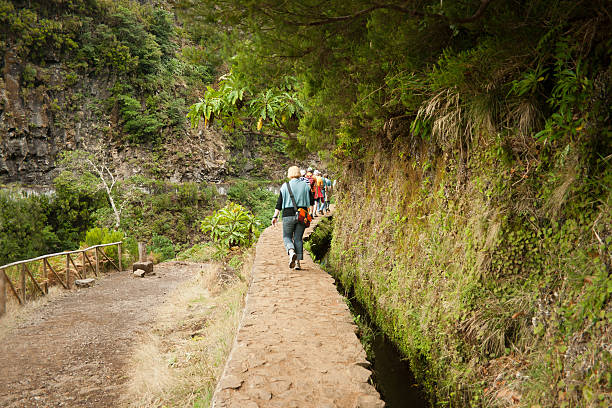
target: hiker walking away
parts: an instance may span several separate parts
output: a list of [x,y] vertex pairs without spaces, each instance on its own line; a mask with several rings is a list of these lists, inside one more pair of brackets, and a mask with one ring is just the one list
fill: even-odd
[[313,175],[313,170],[310,166],[307,170],[305,178],[306,177],[307,178],[310,191],[310,206],[308,207],[308,211],[312,217],[316,217],[316,212],[314,209],[315,202],[314,193],[314,185],[316,181]]
[[332,187],[332,181],[328,178],[328,174],[324,174],[325,192],[325,204],[324,209],[325,207],[325,212],[330,212],[330,207],[329,209],[330,204],[331,196],[333,188]]
[[326,187],[325,178],[323,174],[320,175],[320,180],[321,196],[319,209],[322,215],[326,214],[325,213],[326,193]]
[[303,236],[305,228],[304,224],[300,223],[296,214],[296,210],[301,208],[307,211],[310,204],[310,189],[309,185],[299,180],[300,176],[300,171],[297,166],[293,166],[288,169],[288,177],[290,180],[281,186],[279,195],[272,220],[272,225],[276,225],[279,213],[282,211],[283,230],[283,241],[289,257],[289,268],[301,269],[300,261],[303,260]]
[[302,169],[301,168],[300,173],[301,177],[298,179],[307,183],[308,183],[308,179],[306,177],[306,170]]
[[314,172],[315,178],[314,192],[315,204],[315,211],[317,214],[324,215],[323,210],[323,200],[324,196],[323,191],[323,180],[321,174],[318,170]]

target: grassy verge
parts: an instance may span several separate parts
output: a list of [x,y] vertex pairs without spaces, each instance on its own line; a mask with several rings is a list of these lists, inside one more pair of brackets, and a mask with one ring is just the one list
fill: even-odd
[[160,308],[155,328],[137,348],[131,362],[129,387],[124,400],[124,407],[209,407],[216,384],[230,351],[239,321],[250,276],[254,251],[250,250],[241,255],[234,256],[226,267],[218,263],[194,264],[200,271],[194,278],[173,292],[167,302]]

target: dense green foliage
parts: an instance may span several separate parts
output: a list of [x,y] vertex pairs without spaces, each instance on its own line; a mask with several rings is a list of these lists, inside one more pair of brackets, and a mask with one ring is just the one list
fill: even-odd
[[[135,260],[137,256],[137,241],[147,242],[149,251],[160,261],[173,258],[175,253],[207,238],[201,231],[201,220],[223,205],[224,197],[219,196],[215,186],[204,183],[187,183],[175,184],[136,176],[117,182],[111,191],[117,206],[121,211],[119,231],[115,231],[115,217],[105,192],[99,185],[100,180],[91,172],[80,173],[62,172],[54,181],[55,192],[44,195],[33,194],[28,196],[8,189],[0,191],[0,230],[2,238],[0,242],[0,263],[7,263],[48,253],[77,248],[79,244],[88,246],[120,240],[116,234],[125,237],[125,250]],[[277,195],[266,188],[271,182],[266,180],[258,181],[236,180],[229,185],[227,199],[244,206],[249,215],[249,226],[269,226]],[[245,234],[247,241],[252,242],[254,235]]]
[[490,138],[498,135],[512,144],[516,135],[506,130],[516,128],[523,137],[533,131],[542,139],[553,139],[570,130],[576,136],[585,132],[584,122],[600,122],[606,118],[608,107],[602,100],[585,100],[606,84],[602,74],[608,65],[610,45],[605,34],[610,26],[609,18],[599,12],[605,8],[606,1],[584,2],[540,1],[524,5],[492,1],[478,18],[464,20],[476,11],[471,2],[407,2],[373,5],[367,1],[331,2],[322,10],[316,2],[247,2],[232,0],[207,9],[209,14],[240,27],[248,33],[248,41],[238,41],[233,51],[234,74],[254,92],[282,85],[286,75],[296,75],[306,109],[300,124],[300,140],[315,151],[325,147],[335,148],[338,155],[360,156],[364,151],[364,141],[376,135],[393,140],[402,136],[409,145],[419,143],[419,139],[431,139],[436,145],[449,148],[473,143],[477,132],[488,131]]
[[59,183],[56,187],[56,193],[50,196],[44,195],[25,195],[17,191],[7,190],[0,191],[0,264],[4,264],[18,260],[34,257],[46,253],[58,252],[67,249],[74,249],[83,238],[84,232],[93,225],[94,221],[92,211],[104,204],[100,196],[84,194],[74,191]]
[[[79,248],[79,243],[84,246],[120,241],[124,238],[124,233],[108,229],[115,226],[114,217],[102,192],[91,191],[82,185],[67,183],[60,176],[55,183],[56,192],[48,195],[33,195],[25,196],[16,191],[6,190],[0,191],[0,265],[45,254]],[[137,200],[133,197],[123,202],[124,209],[120,230],[128,233],[125,249],[130,253],[133,259],[137,256],[137,241],[151,242],[150,249],[162,260],[174,258],[174,242],[180,245],[190,245],[193,239],[204,238],[199,232],[199,221],[203,216],[202,212],[216,207],[215,194],[210,188],[190,184],[175,186],[157,183],[157,189]]]
[[228,190],[228,199],[234,202],[239,203],[245,207],[252,213],[259,224],[266,227],[270,225],[270,221],[273,215],[276,202],[278,195],[266,188],[270,183],[266,181],[236,180]]
[[[61,0],[24,2],[0,0],[0,53],[13,52],[26,63],[21,82],[28,87],[41,86],[52,94],[51,99],[63,101],[65,92],[70,93],[86,76],[107,77],[110,96],[97,101],[95,108],[99,115],[107,115],[120,126],[109,131],[129,143],[157,145],[184,128],[187,100],[194,100],[197,89],[212,81],[215,68],[210,62],[197,56],[200,48],[191,42],[187,33],[177,32],[175,17],[169,5],[165,9],[134,1],[78,0],[66,2]],[[60,61],[65,78],[62,84],[50,86],[50,79],[45,66]],[[57,105],[57,110],[78,110],[67,100],[65,106]],[[186,45],[182,51],[179,41]]]
[[259,224],[255,218],[250,212],[240,205],[230,201],[226,206],[216,211],[212,215],[205,217],[201,224],[201,228],[204,233],[209,234],[213,241],[222,246],[230,248],[236,246],[250,246],[255,240],[259,234]]
[[157,261],[161,262],[169,259],[173,259],[175,255],[175,251],[173,243],[169,238],[155,234],[153,234],[151,241],[151,245],[149,250],[155,254],[158,254],[159,258]]

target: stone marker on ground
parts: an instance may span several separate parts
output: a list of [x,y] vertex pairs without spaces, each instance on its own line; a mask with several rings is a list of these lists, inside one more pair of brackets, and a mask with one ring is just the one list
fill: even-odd
[[89,278],[85,279],[79,279],[74,281],[75,286],[80,288],[89,287],[93,285],[95,281],[96,280],[92,278]]
[[138,269],[134,271],[133,274],[136,277],[144,277],[144,276],[146,272],[142,269]]
[[135,262],[133,265],[133,270],[134,272],[139,269],[145,271],[146,274],[151,274],[153,271],[153,263],[150,261],[145,261],[141,262]]

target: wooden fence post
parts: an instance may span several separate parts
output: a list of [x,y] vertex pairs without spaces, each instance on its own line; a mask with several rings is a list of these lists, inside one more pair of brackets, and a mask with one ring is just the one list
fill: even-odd
[[66,283],[67,289],[70,289],[70,257],[68,253],[66,256],[66,269],[65,273]]
[[119,272],[123,271],[122,270],[122,246],[120,242],[118,245],[118,260]]
[[20,280],[21,285],[21,289],[23,301],[24,305],[27,301],[26,294],[26,277],[25,264],[22,264]]
[[84,250],[81,254],[82,262],[83,279],[86,279],[87,277],[87,271],[86,264],[85,253]]
[[145,261],[146,247],[146,243],[142,242],[138,242],[138,248],[139,258],[139,262],[143,262]]
[[96,272],[96,276],[98,276],[100,272],[99,263],[98,247],[95,247],[95,254]]
[[4,274],[0,268],[0,317],[5,314],[6,310],[6,300],[5,281]]
[[46,294],[48,294],[48,273],[47,268],[46,259],[43,259],[42,264],[43,268],[44,284],[44,289]]

